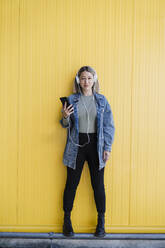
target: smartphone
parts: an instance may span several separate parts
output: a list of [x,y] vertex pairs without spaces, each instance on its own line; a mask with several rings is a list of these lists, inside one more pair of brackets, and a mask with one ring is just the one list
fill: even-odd
[[65,102],[67,102],[67,106],[66,106],[67,108],[70,104],[67,98],[68,97],[60,97],[60,99],[64,107]]

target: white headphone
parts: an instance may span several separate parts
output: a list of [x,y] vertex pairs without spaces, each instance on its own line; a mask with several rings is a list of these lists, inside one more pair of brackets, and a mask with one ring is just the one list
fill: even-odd
[[[80,72],[77,72],[76,76],[76,80],[77,84],[80,84],[80,80],[78,74]],[[96,82],[98,77],[97,76],[96,72],[94,70],[95,73],[93,77],[94,77],[94,84]]]

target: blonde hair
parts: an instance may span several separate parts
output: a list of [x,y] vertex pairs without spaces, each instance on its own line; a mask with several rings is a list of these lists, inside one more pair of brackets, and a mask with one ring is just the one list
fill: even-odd
[[94,79],[94,83],[92,89],[93,92],[99,93],[99,84],[96,72],[92,67],[88,66],[84,66],[80,68],[76,75],[74,82],[73,89],[73,93],[79,93],[80,91],[78,84],[78,80],[80,77],[81,73],[85,71],[89,72],[93,75]]

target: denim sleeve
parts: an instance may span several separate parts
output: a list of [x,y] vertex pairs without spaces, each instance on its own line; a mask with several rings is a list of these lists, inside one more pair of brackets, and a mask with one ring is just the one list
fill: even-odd
[[63,128],[68,128],[69,126],[69,120],[70,122],[69,118],[65,119],[63,117],[60,121],[61,124]]
[[112,111],[110,105],[107,100],[107,99],[104,100],[106,101],[105,106],[103,120],[103,126],[104,142],[104,150],[107,151],[111,151],[112,149],[112,144],[114,140],[114,136],[115,130],[114,121]]
[[63,118],[60,120],[60,122],[63,128],[69,128],[69,126],[71,130],[72,129],[74,124],[73,117],[71,114],[67,119]]

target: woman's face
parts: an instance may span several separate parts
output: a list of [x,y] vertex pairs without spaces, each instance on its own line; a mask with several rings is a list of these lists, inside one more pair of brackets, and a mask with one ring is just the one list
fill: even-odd
[[88,91],[92,91],[92,87],[94,83],[94,79],[92,73],[85,71],[83,71],[80,75],[80,85],[82,89],[82,90],[87,92]]

